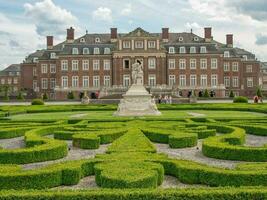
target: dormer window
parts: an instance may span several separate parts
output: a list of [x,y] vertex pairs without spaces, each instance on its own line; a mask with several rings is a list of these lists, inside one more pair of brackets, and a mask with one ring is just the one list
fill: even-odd
[[83,54],[89,54],[89,49],[87,48],[83,48]]
[[85,41],[84,37],[83,39],[82,37],[80,40],[81,43],[84,43]]
[[110,54],[110,48],[105,48],[104,50],[104,54]]
[[38,61],[38,57],[34,57],[33,60],[34,63],[37,63]]
[[100,54],[100,52],[99,48],[94,48],[94,54]]
[[78,55],[79,51],[78,53],[78,48],[73,48],[72,51],[73,56],[74,55]]
[[247,61],[248,57],[247,59],[247,55],[244,55],[242,56],[244,61]]
[[154,41],[148,41],[148,48],[156,48],[156,42]]
[[123,41],[123,48],[125,49],[129,49],[131,45],[131,42],[129,41]]
[[224,56],[225,58],[229,58],[230,56],[230,52],[228,51],[224,51]]
[[186,51],[185,47],[180,47],[180,53],[182,54],[186,53]]
[[57,53],[54,52],[50,53],[50,57],[51,59],[55,59],[56,58],[56,54]]
[[194,41],[199,41],[199,38],[198,37],[194,37]]
[[100,43],[100,41],[101,41],[99,37],[96,37],[95,39],[95,43]]
[[170,54],[174,54],[175,52],[175,48],[173,47],[169,47],[169,52]]
[[203,54],[207,52],[206,46],[201,46],[200,49],[200,53],[204,53]]
[[179,42],[181,42],[183,41],[183,37],[179,37],[178,41],[179,39]]
[[190,47],[190,53],[196,53],[196,47]]
[[135,41],[135,48],[140,49],[144,48],[143,47],[143,41]]

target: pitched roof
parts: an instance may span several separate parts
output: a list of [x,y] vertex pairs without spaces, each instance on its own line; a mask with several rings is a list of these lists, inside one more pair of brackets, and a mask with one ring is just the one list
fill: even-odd
[[0,76],[6,76],[10,75],[10,71],[13,75],[16,75],[16,73],[21,71],[21,69],[20,64],[12,64],[10,65],[6,68],[4,70],[0,71]]

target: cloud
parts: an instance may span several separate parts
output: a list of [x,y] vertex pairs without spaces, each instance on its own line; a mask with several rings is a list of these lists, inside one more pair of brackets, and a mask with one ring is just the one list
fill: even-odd
[[202,29],[200,25],[196,22],[191,23],[187,22],[185,25],[186,29],[189,30],[191,29],[196,30]]
[[42,36],[51,35],[61,35],[65,34],[65,31],[67,27],[73,26],[76,24],[77,20],[75,16],[70,12],[54,4],[52,0],[43,0],[43,1],[32,4],[28,3],[24,4],[25,13],[27,17],[31,19],[34,23],[35,24],[37,33]]
[[110,8],[104,7],[100,7],[98,8],[96,9],[98,10],[93,11],[93,19],[95,20],[99,20],[109,22],[113,21],[112,20],[112,10]]
[[18,42],[14,40],[11,40],[9,41],[9,45],[11,48],[15,48],[20,47],[19,43]]
[[257,45],[261,45],[259,46],[263,45],[267,45],[267,35],[257,34],[256,36],[256,40],[255,44]]
[[122,8],[121,15],[126,16],[130,15],[132,12],[132,5],[131,4],[127,4],[125,8],[123,10]]

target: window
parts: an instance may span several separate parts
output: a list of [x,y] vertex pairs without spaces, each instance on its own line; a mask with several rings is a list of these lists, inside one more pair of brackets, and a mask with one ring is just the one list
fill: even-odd
[[207,53],[207,51],[205,46],[201,46],[200,49],[200,53],[203,53],[201,54]]
[[12,84],[12,78],[8,78],[8,84]]
[[148,78],[148,85],[151,86],[156,86],[156,76],[154,75],[149,75]]
[[179,62],[179,69],[186,69],[186,60],[184,59],[180,59]]
[[225,87],[230,87],[230,77],[229,76],[225,76],[224,79],[224,83]]
[[47,64],[42,64],[41,67],[41,73],[43,74],[47,73]]
[[190,69],[196,69],[196,59],[190,59]]
[[68,77],[66,76],[62,76],[61,80],[62,78],[62,86],[63,88],[67,88],[68,86]]
[[78,68],[79,62],[78,60],[72,60],[72,71],[78,71],[78,70],[79,66]]
[[123,48],[125,49],[129,49],[131,46],[131,42],[129,41],[123,41]]
[[178,39],[181,43],[183,41],[183,37],[179,37]]
[[148,48],[156,48],[156,42],[154,41],[148,41]]
[[104,70],[110,70],[110,60],[104,60]]
[[104,86],[106,87],[110,87],[110,76],[104,76]]
[[186,52],[186,48],[184,47],[180,47],[180,52],[181,54],[185,54]]
[[230,71],[230,63],[228,62],[224,62],[224,69],[225,73],[226,71]]
[[56,64],[50,64],[50,73],[56,73]]
[[50,57],[51,59],[55,59],[56,58],[56,54],[57,53],[54,52],[50,53]]
[[211,69],[217,69],[218,63],[218,62],[216,58],[212,58],[211,61]]
[[111,50],[110,52],[110,48],[104,48],[104,54],[110,54]]
[[251,73],[253,70],[252,69],[252,65],[247,65],[246,67],[246,71],[247,73]]
[[170,54],[174,54],[175,52],[175,48],[173,47],[169,47],[169,52]]
[[180,75],[179,78],[179,86],[186,86],[186,75]]
[[151,69],[155,69],[156,67],[156,58],[148,58],[148,68]]
[[82,60],[82,68],[84,71],[88,71],[89,69],[89,60]]
[[194,41],[199,41],[199,38],[198,37],[194,37]]
[[73,48],[72,51],[73,56],[74,55],[78,55],[79,53],[78,48]]
[[5,79],[1,79],[1,84],[5,84]]
[[99,87],[100,83],[99,84],[100,80],[100,77],[98,76],[93,76],[93,87]]
[[100,60],[93,60],[93,70],[100,70]]
[[128,59],[124,59],[123,62],[123,68],[125,69],[129,69],[130,67],[130,60]]
[[175,69],[175,59],[169,59],[168,61],[168,65],[169,69]]
[[13,78],[13,83],[16,84],[18,83],[18,78]]
[[212,87],[217,86],[217,75],[216,74],[212,74],[211,77],[211,85]]
[[83,48],[83,53],[84,55],[89,54],[89,48]]
[[76,88],[79,87],[79,77],[77,76],[72,76],[72,87]]
[[101,41],[99,37],[96,37],[95,39],[95,43],[100,43]]
[[37,68],[35,67],[33,67],[33,76],[37,76]]
[[196,53],[196,47],[190,47],[190,53],[193,53],[191,54]]
[[123,75],[123,85],[124,87],[128,87],[130,84],[130,75]]
[[100,52],[99,48],[94,48],[94,54],[100,54]]
[[66,60],[62,60],[61,63],[61,70],[63,71],[67,71],[68,69],[68,61]]
[[54,78],[50,78],[50,88],[53,89],[55,88],[56,84],[56,79]]
[[207,69],[207,59],[200,59],[200,69]]
[[33,63],[37,63],[38,61],[38,57],[34,57],[33,59]]
[[171,86],[175,85],[176,81],[175,79],[175,75],[169,75],[169,86]]
[[247,61],[248,59],[247,55],[243,55],[242,57],[243,59],[241,60]]
[[41,82],[42,84],[42,89],[48,89],[48,79],[46,78],[42,78]]
[[237,62],[233,62],[232,65],[232,71],[233,71],[237,72],[239,67],[239,63]]
[[224,51],[224,56],[225,58],[229,58],[230,56],[230,52],[228,51]]
[[200,78],[200,85],[203,86],[207,86],[207,75],[201,75]]
[[247,87],[253,87],[253,78],[252,77],[248,77],[247,80]]
[[144,48],[143,47],[143,41],[135,41],[135,48],[140,49]]
[[84,43],[85,41],[84,37],[83,39],[82,37],[80,40],[81,43]]
[[37,91],[38,86],[37,81],[38,80],[33,80],[33,90],[36,91]]
[[88,88],[89,86],[89,76],[83,76],[83,87]]
[[233,87],[239,87],[239,77],[238,76],[234,76],[233,79]]
[[196,86],[197,84],[197,79],[196,75],[190,75],[190,86]]

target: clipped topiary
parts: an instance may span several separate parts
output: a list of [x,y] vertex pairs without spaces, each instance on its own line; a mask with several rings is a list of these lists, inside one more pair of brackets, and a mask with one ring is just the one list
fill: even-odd
[[34,105],[44,105],[44,101],[41,99],[33,99],[31,104]]
[[48,100],[48,96],[47,93],[44,93],[42,97],[43,100]]
[[208,98],[210,97],[209,93],[207,89],[205,89],[203,97]]
[[68,99],[71,100],[75,99],[74,93],[71,91],[70,91],[67,96]]
[[233,91],[231,89],[229,97],[232,98],[236,97],[235,96]]
[[238,96],[234,98],[233,103],[248,103],[248,98],[243,96]]
[[257,96],[259,97],[263,97],[262,92],[260,87],[258,87],[256,93]]

